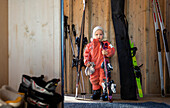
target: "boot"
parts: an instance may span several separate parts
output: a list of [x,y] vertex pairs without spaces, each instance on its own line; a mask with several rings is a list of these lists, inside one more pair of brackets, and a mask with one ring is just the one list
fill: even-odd
[[107,93],[103,93],[101,97],[100,96],[100,100],[107,101],[108,101],[108,94]]
[[91,97],[91,99],[95,100],[100,99],[101,91],[101,89],[97,89],[99,90],[95,90],[94,89],[93,94]]

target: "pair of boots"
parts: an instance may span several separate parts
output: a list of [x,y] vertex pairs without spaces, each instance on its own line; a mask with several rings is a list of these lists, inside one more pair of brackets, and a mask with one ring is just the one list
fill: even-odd
[[101,97],[101,89],[97,89],[99,90],[93,90],[93,96],[92,94],[91,99],[96,100],[100,99],[104,101],[107,101],[108,100],[108,96],[107,93],[103,93]]

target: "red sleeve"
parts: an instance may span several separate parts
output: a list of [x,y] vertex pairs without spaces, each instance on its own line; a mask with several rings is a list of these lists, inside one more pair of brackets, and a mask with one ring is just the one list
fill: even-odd
[[86,64],[91,61],[91,52],[90,54],[91,50],[91,46],[92,47],[91,43],[90,43],[86,45],[84,53],[84,65],[88,65]]
[[113,44],[110,44],[107,40],[108,45],[108,49],[107,50],[108,54],[105,56],[109,57],[112,57],[115,53],[115,48],[111,45]]

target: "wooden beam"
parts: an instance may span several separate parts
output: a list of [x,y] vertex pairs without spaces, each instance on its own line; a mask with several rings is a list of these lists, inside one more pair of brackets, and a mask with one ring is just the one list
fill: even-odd
[[3,85],[7,85],[8,83],[8,0],[0,0],[0,88]]

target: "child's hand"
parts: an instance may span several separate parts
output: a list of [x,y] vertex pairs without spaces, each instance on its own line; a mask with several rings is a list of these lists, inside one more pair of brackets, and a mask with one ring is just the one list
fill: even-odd
[[107,55],[109,53],[105,50],[103,50],[102,53],[103,55]]
[[90,67],[92,65],[89,63],[85,66]]

